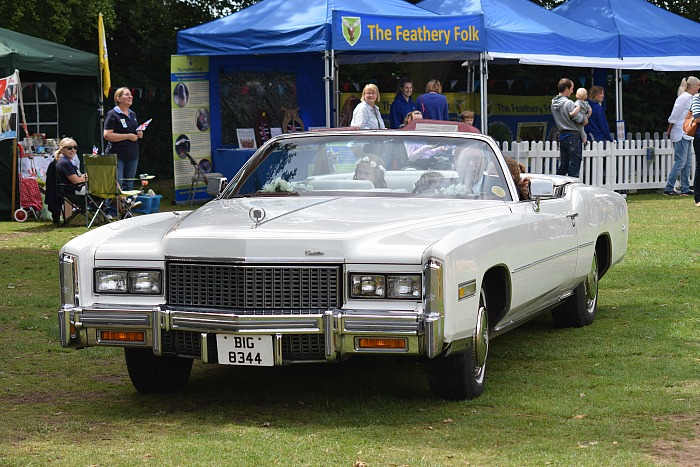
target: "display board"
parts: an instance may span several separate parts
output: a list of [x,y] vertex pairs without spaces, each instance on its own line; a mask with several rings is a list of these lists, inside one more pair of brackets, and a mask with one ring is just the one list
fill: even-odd
[[[209,56],[171,56],[172,153],[173,158],[175,193],[175,202],[185,203],[189,197],[194,168],[187,157],[188,153],[205,173],[212,172],[212,158],[210,130]],[[209,198],[204,185],[200,184],[195,189],[195,200]]]

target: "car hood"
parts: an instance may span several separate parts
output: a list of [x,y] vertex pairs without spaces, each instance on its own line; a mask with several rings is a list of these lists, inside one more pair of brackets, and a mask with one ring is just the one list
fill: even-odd
[[[459,226],[478,221],[494,209],[509,209],[502,201],[489,201],[438,199],[355,197],[293,197],[285,196],[215,200],[194,211],[162,235],[160,239],[153,238],[153,253],[166,257],[187,258],[241,259],[266,261],[277,258],[287,261],[370,262],[382,261],[419,263],[426,248]],[[99,247],[97,256],[102,260],[113,256],[123,258],[129,249],[127,245],[138,232],[125,231]],[[257,209],[261,220],[256,223],[254,213]]]

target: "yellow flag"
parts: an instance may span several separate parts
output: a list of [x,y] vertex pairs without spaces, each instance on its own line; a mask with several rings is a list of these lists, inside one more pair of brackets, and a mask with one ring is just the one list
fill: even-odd
[[100,12],[98,20],[99,50],[99,60],[102,79],[103,92],[105,97],[108,97],[111,84],[106,38],[102,15]]

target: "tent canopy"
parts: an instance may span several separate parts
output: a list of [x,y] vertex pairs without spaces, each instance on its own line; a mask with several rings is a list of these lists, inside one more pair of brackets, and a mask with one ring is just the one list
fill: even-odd
[[[659,71],[676,71],[695,70],[700,68],[700,57],[696,46],[700,43],[700,24],[659,7],[645,0],[570,0],[551,11],[556,14],[579,23],[615,33],[619,39],[619,47],[618,56],[622,58],[622,63],[610,68],[622,68],[653,69]],[[626,66],[624,62],[629,62],[631,66]]]
[[615,34],[603,31],[598,28],[585,26],[557,15],[529,1],[517,0],[424,0],[416,5],[422,8],[444,15],[463,15],[482,14],[485,40],[485,49],[492,58],[519,58],[531,55],[575,56],[591,54],[597,57],[617,58],[617,42]]
[[416,16],[421,15],[431,17],[436,16],[402,0],[306,0],[302,2],[291,2],[287,0],[263,0],[229,16],[178,32],[178,53],[185,55],[240,55],[321,52],[332,49],[331,40],[331,26],[333,18],[333,10],[358,11],[371,11],[373,15]]
[[55,74],[90,76],[99,77],[98,59],[97,55],[85,52],[48,41],[9,30],[0,28],[0,68],[6,68],[8,73],[15,69]]

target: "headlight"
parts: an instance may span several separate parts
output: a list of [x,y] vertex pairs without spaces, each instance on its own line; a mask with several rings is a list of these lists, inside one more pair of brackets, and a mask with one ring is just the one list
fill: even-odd
[[401,299],[410,299],[419,300],[421,297],[421,275],[365,274],[350,274],[351,298],[378,298]]
[[160,294],[161,290],[160,271],[130,271],[128,275],[128,289],[133,293],[156,294]]
[[408,275],[406,276],[388,276],[388,298],[410,298],[419,299],[421,295],[421,275]]
[[100,293],[105,293],[124,294],[128,293],[135,294],[152,294],[157,295],[161,294],[161,270],[95,270],[95,292]]
[[385,291],[385,277],[382,275],[351,275],[352,291],[351,295],[354,297],[373,298],[383,298]]

